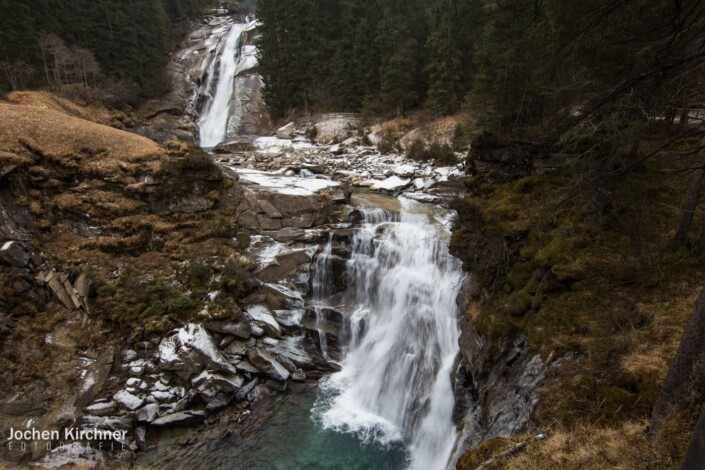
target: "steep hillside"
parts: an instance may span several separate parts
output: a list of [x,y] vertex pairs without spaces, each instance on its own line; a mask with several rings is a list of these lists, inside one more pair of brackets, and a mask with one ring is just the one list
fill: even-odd
[[[239,200],[238,186],[224,176],[199,149],[173,142],[164,148],[147,139],[45,107],[0,103],[0,268],[0,370],[0,421],[4,427],[17,426],[27,413],[36,417],[37,424],[52,430],[79,416],[86,397],[77,398],[86,364],[126,344],[159,339],[161,334],[194,319],[229,316],[236,310],[235,301],[254,287],[239,255],[240,241],[236,240],[235,209]],[[203,312],[207,292],[223,288],[218,304]],[[3,447],[2,458],[16,461],[28,458],[27,452],[10,451]],[[217,284],[212,281],[216,274],[228,272]]]
[[[462,458],[457,468],[470,469],[525,440],[530,444],[515,456],[494,461],[495,468],[675,468],[680,463],[704,398],[698,370],[690,371],[689,400],[680,404],[675,416],[656,435],[648,435],[651,413],[705,279],[701,256],[695,248],[672,249],[672,243],[692,178],[676,170],[682,165],[697,164],[697,155],[686,161],[675,157],[695,143],[688,141],[647,163],[626,178],[610,186],[609,201],[598,216],[591,210],[593,193],[575,183],[585,179],[580,161],[556,166],[549,156],[538,154],[522,170],[499,157],[502,151],[483,149],[478,142],[468,161],[474,175],[467,180],[468,196],[456,202],[459,215],[453,234],[452,250],[477,277],[477,297],[465,313],[490,343],[519,334],[549,363],[547,378],[542,384],[533,427],[516,439],[492,440]],[[643,147],[655,148],[664,131],[655,128]],[[693,231],[696,235],[705,222],[698,212]],[[547,439],[535,441],[530,436],[544,433]],[[631,158],[620,151],[618,158]],[[690,247],[698,246],[692,237]]]

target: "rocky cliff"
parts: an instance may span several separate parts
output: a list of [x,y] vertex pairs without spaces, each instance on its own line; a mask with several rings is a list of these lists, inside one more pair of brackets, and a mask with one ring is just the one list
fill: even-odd
[[[301,383],[327,369],[326,362],[290,338],[301,338],[301,329],[275,316],[270,309],[284,309],[302,301],[298,293],[264,284],[258,279],[282,281],[290,273],[296,277],[300,265],[310,266],[311,250],[283,247],[264,266],[249,254],[249,231],[243,228],[252,203],[261,210],[255,190],[242,191],[235,174],[222,172],[202,150],[176,141],[162,147],[151,140],[42,106],[0,103],[0,286],[0,370],[0,422],[3,428],[32,426],[49,430],[77,427],[128,431],[128,437],[114,457],[129,459],[133,450],[145,446],[146,435],[166,426],[198,424],[231,403],[228,413],[246,421],[252,406],[291,383]],[[283,196],[263,208],[317,221],[330,202],[310,193],[312,203],[305,207]],[[0,459],[18,462],[43,458],[46,464],[68,458],[53,452],[47,456],[44,447],[3,447]],[[72,462],[92,461],[100,457],[90,453],[71,457]],[[295,244],[296,234],[287,239]]]

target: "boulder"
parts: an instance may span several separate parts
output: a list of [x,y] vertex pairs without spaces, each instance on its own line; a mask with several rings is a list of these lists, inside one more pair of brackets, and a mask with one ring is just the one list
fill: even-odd
[[166,415],[156,419],[151,424],[155,426],[192,426],[201,423],[205,418],[206,414],[204,411],[196,410],[189,411],[178,412]]
[[141,407],[145,400],[125,390],[123,390],[118,392],[113,395],[113,400],[119,405],[129,410],[133,411]]
[[251,374],[256,374],[260,372],[260,370],[247,360],[243,359],[235,364],[236,368],[240,371]]
[[207,402],[206,409],[206,413],[213,413],[229,405],[231,401],[235,398],[235,394],[231,393],[224,393],[220,392],[214,397]]
[[279,219],[284,217],[270,202],[264,199],[258,200],[258,204],[261,209],[268,217],[273,218],[279,218]]
[[266,334],[272,337],[277,338],[282,335],[281,327],[269,309],[262,305],[255,305],[247,308],[247,314],[251,319],[255,325],[263,329]]
[[265,351],[259,348],[251,348],[247,354],[249,359],[258,369],[271,378],[280,381],[287,381],[290,375],[289,371],[271,355]]
[[248,394],[253,390],[258,383],[258,378],[255,378],[242,387],[237,393],[236,395],[236,399],[242,401],[246,399]]
[[246,322],[242,321],[238,322],[232,321],[208,321],[203,324],[208,330],[223,334],[234,336],[244,339],[248,339],[251,335],[251,326]]
[[260,289],[265,294],[267,303],[270,308],[275,310],[290,309],[303,309],[304,305],[304,301],[301,293],[297,292],[279,284],[271,284],[263,284]]
[[376,181],[371,187],[372,190],[393,192],[398,191],[406,187],[411,183],[411,179],[402,179],[395,175],[388,178],[382,181]]
[[159,347],[159,362],[162,369],[178,371],[184,376],[188,377],[205,368],[236,374],[236,370],[221,353],[210,335],[203,326],[191,323],[176,331],[174,335],[162,340]]
[[293,133],[295,129],[295,122],[291,122],[286,125],[279,128],[276,132],[276,137],[280,139],[291,139],[293,135]]
[[6,264],[17,267],[25,267],[28,263],[30,259],[30,256],[24,248],[17,241],[6,241],[0,248],[0,260]]
[[232,392],[237,392],[243,384],[244,380],[242,376],[238,374],[225,374],[203,371],[202,373],[192,379],[191,383],[195,387],[202,389],[208,388],[219,391]]
[[102,390],[109,376],[113,366],[115,356],[113,348],[109,348],[108,350],[99,356],[95,362],[88,366],[78,390],[74,404],[77,407],[82,408],[95,399]]
[[139,422],[146,423],[150,423],[154,421],[158,415],[159,411],[159,405],[154,403],[146,405],[137,411],[135,415],[135,419]]
[[93,284],[84,273],[81,273],[73,283],[73,287],[78,295],[85,298],[94,296],[95,290]]

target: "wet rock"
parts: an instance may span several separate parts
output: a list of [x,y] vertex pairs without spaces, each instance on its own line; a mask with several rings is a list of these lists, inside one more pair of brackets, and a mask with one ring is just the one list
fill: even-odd
[[240,401],[247,399],[248,394],[253,390],[258,383],[258,378],[255,378],[246,384],[238,391],[236,395],[236,399]]
[[294,373],[293,373],[291,377],[291,380],[295,382],[304,382],[306,379],[306,374],[302,371],[298,371]]
[[261,371],[260,370],[247,360],[242,360],[235,364],[235,365],[238,370],[244,372],[251,374],[257,374]]
[[224,393],[220,392],[216,396],[207,402],[206,409],[206,413],[213,413],[229,405],[235,397],[235,394],[231,393]]
[[175,427],[180,426],[192,426],[200,423],[204,421],[206,414],[204,411],[196,410],[191,410],[189,411],[185,411],[169,414],[156,419],[152,423],[153,426],[171,426]]
[[199,388],[199,390],[208,388],[214,390],[230,392],[234,392],[238,391],[245,381],[242,376],[238,374],[223,374],[204,371],[193,379],[192,380],[192,385]]
[[528,349],[526,337],[521,336],[495,341],[488,345],[477,333],[470,318],[466,316],[459,321],[461,332],[459,340],[461,359],[454,381],[454,393],[456,400],[454,415],[461,437],[459,446],[461,451],[466,450],[489,438],[514,434],[521,431],[529,420],[538,399],[537,388],[544,376],[546,367],[539,355],[534,354]]
[[159,411],[159,405],[155,404],[148,404],[138,410],[135,414],[135,419],[139,422],[146,423],[150,423],[155,420],[158,415]]
[[286,227],[282,229],[268,234],[271,237],[275,240],[280,242],[297,241],[308,241],[308,231],[304,229],[297,228],[291,227]]
[[11,266],[20,267],[24,267],[28,264],[30,257],[24,247],[19,243],[15,241],[6,241],[0,248],[0,261]]
[[282,365],[271,355],[265,351],[259,348],[253,348],[248,351],[247,355],[251,363],[268,376],[276,380],[283,381],[287,381],[291,373]]
[[271,394],[269,390],[266,386],[259,384],[254,387],[247,395],[247,399],[249,402],[256,403],[270,396]]
[[266,335],[277,338],[283,334],[280,326],[269,309],[262,305],[255,305],[250,307],[246,310],[247,314],[255,325],[263,329]]
[[286,391],[287,385],[287,384],[288,383],[270,379],[265,382],[265,385],[268,389],[280,392],[282,392]]
[[82,408],[95,399],[102,390],[108,378],[113,367],[115,355],[113,348],[109,348],[105,352],[98,357],[95,362],[88,366],[82,382],[78,390],[76,398],[74,403],[76,407]]
[[248,339],[251,335],[251,326],[246,322],[220,321],[209,321],[204,323],[204,325],[208,330],[223,334],[231,335],[243,339]]
[[141,451],[146,451],[147,447],[146,439],[146,435],[147,431],[146,426],[138,426],[135,430],[135,441],[137,445]]
[[279,284],[263,284],[260,289],[266,296],[266,300],[268,307],[275,310],[294,309],[304,308],[304,302],[301,293],[297,292]]

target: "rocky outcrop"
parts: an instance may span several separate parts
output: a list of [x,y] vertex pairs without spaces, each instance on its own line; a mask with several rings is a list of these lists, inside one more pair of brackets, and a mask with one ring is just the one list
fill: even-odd
[[[169,92],[162,98],[149,106],[147,120],[134,130],[139,133],[161,143],[171,140],[180,140],[196,143],[199,138],[198,121],[210,105],[220,78],[218,72],[222,51],[232,24],[236,22],[248,22],[240,13],[226,14],[206,18],[201,26],[186,37],[179,51],[173,54],[167,68],[170,84]],[[239,61],[233,81],[233,91],[227,125],[227,141],[246,135],[261,135],[269,131],[271,127],[267,113],[263,112],[262,95],[262,80],[257,71],[256,48],[255,44],[258,37],[256,23],[252,22],[244,29],[239,40]]]
[[[456,371],[454,392],[456,400],[454,417],[460,433],[454,454],[454,461],[464,452],[486,440],[500,436],[511,436],[526,430],[538,400],[537,387],[543,378],[547,367],[540,357],[529,350],[526,339],[522,335],[488,343],[477,333],[470,318],[466,316],[460,320],[461,336],[459,341],[461,354]],[[466,303],[461,292],[459,303]],[[472,288],[472,283],[467,283],[464,290]]]

